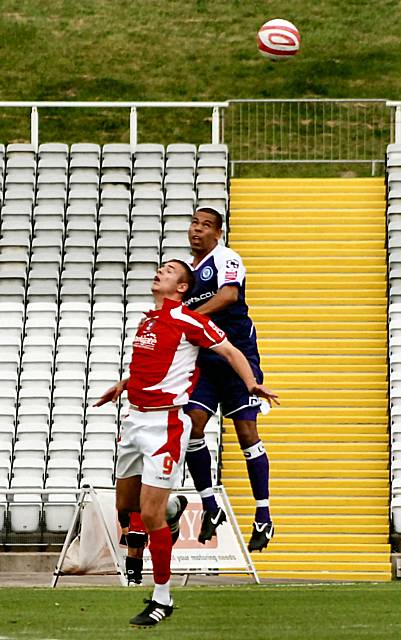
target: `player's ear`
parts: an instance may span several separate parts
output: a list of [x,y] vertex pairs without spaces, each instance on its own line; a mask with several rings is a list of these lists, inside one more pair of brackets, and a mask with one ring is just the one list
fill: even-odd
[[182,294],[185,294],[188,289],[188,283],[184,282],[182,282],[177,284],[177,291]]

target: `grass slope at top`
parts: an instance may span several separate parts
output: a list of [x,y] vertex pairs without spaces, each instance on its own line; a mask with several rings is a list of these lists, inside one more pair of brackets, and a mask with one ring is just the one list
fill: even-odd
[[[2,72],[0,79],[0,100],[211,100],[231,98],[369,97],[396,98],[401,96],[398,25],[401,17],[401,6],[391,0],[346,0],[315,2],[311,0],[271,0],[267,3],[251,0],[174,0],[164,3],[153,0],[95,0],[40,0],[5,0],[0,17],[0,41]],[[41,141],[128,141],[128,113],[119,111],[89,112],[84,110],[52,111],[41,114]],[[139,127],[142,141],[208,141],[210,126],[210,113],[186,113],[140,113]],[[289,63],[276,64],[266,61],[257,52],[255,36],[260,24],[273,17],[282,17],[293,21],[299,28],[302,38],[301,53]],[[27,141],[29,128],[29,114],[25,111],[0,109],[0,142]]]
[[[241,640],[245,638],[277,640],[377,640],[384,637],[388,640],[398,640],[401,632],[399,613],[400,583],[391,583],[384,585],[357,585],[281,586],[221,588],[186,588],[173,590],[175,601],[179,608],[173,612],[172,618],[146,633],[148,637],[169,640]],[[137,631],[129,629],[128,620],[143,608],[144,589],[22,589],[2,588],[0,592],[1,636],[13,640],[23,638],[33,640],[48,638],[59,640],[75,638],[89,640],[120,640]]]

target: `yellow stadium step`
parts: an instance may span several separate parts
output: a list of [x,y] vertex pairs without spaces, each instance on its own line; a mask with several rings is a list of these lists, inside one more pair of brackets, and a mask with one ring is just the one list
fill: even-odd
[[371,255],[363,263],[359,258],[347,257],[322,257],[312,258],[305,256],[304,259],[289,256],[285,257],[256,257],[249,254],[247,261],[249,273],[274,273],[279,269],[284,273],[316,273],[316,271],[323,273],[333,271],[340,273],[351,273],[356,267],[359,272],[370,273],[381,273],[385,278],[387,271],[387,267],[383,265],[383,256],[375,257]]
[[[354,507],[361,510],[366,509],[368,511],[377,508],[383,512],[382,496],[378,496],[375,498],[371,496],[344,496],[346,495],[322,496],[318,495],[310,496],[301,495],[297,496],[293,495],[291,503],[294,507],[300,508],[311,508],[315,509],[322,508],[326,511],[331,508],[345,508],[350,509]],[[247,495],[237,496],[233,499],[232,504],[238,508],[243,509],[242,513],[249,513],[249,503],[250,491]],[[287,508],[289,496],[272,495],[270,502],[273,507],[283,509]]]
[[[388,495],[388,478],[384,473],[381,480],[376,477],[372,478],[357,476],[354,478],[344,477],[336,478],[322,477],[317,486],[314,478],[310,476],[303,478],[298,477],[295,484],[293,478],[285,477],[279,478],[273,472],[271,480],[271,486],[283,495],[293,494],[298,495],[338,495],[338,491],[341,490],[341,495],[375,495],[375,491],[380,491],[381,496],[383,491]],[[225,486],[229,488],[231,492],[236,488],[239,492],[232,495],[251,495],[248,481],[245,476],[241,478],[226,477]]]
[[[330,459],[339,453],[338,457],[345,456],[349,458],[355,454],[362,459],[371,458],[388,454],[388,443],[384,442],[356,442],[358,441],[344,442],[337,441],[331,442],[323,439],[319,441],[300,442],[294,441],[290,442],[286,441],[282,442],[272,441],[269,445],[269,455],[279,457],[292,456],[297,453],[300,456],[311,456],[315,453],[320,454],[326,453]],[[225,452],[230,453],[232,460],[243,459],[243,455],[235,441],[228,438],[227,442],[225,438]]]
[[[318,516],[304,516],[296,514],[292,516],[281,516],[276,514],[275,517],[276,534],[278,538],[281,532],[285,532],[289,533],[295,530],[301,533],[324,533],[333,534],[338,532],[355,534],[360,533],[363,529],[364,535],[370,533],[380,534],[388,533],[388,518],[385,516],[342,516],[335,515],[330,518]],[[237,519],[241,529],[246,539],[251,534],[252,526],[252,522],[246,524],[250,520],[249,516],[243,516],[239,515]]]
[[366,178],[352,178],[354,179],[333,177],[331,178],[304,178],[295,177],[291,178],[250,178],[236,179],[232,181],[232,186],[257,186],[263,183],[267,185],[280,185],[284,189],[292,188],[300,185],[307,190],[308,186],[320,185],[323,190],[337,184],[337,188],[348,188],[380,186],[383,190],[383,178],[377,177],[366,180]]
[[346,572],[332,571],[302,571],[298,569],[294,571],[284,571],[284,572],[265,570],[259,570],[258,574],[260,578],[278,581],[284,580],[305,581],[336,581],[340,582],[349,581],[363,581],[386,582],[391,580],[391,570],[385,573],[381,572],[360,572],[352,571]]
[[[345,456],[349,458],[355,454],[363,459],[386,455],[388,460],[388,443],[357,442],[330,442],[323,440],[319,442],[286,442],[280,443],[274,442],[270,442],[269,447],[269,455],[278,457],[293,456],[297,454],[302,457],[317,454],[326,454],[330,459],[338,453],[338,457]],[[225,441],[224,449],[226,453],[229,453],[233,460],[243,459],[243,455],[236,442]]]
[[[365,473],[367,477],[372,477],[377,474],[380,476],[388,471],[387,467],[380,458],[370,459],[366,460],[362,458],[349,460],[344,458],[340,460],[336,459],[332,460],[327,455],[327,458],[320,457],[314,460],[309,460],[301,459],[293,460],[288,457],[282,459],[274,457],[274,469],[277,475],[286,473],[293,476],[298,474],[302,474],[307,477],[308,472],[316,477],[322,476],[333,477],[336,475],[355,475]],[[245,463],[242,458],[239,460],[232,459],[223,461],[222,476],[235,475],[246,471]]]
[[305,290],[293,290],[270,291],[265,289],[255,290],[248,296],[248,304],[257,306],[265,303],[267,298],[274,301],[276,305],[280,304],[290,306],[295,303],[306,306],[311,304],[322,303],[330,304],[334,303],[347,305],[386,306],[386,300],[383,293],[379,292],[362,290],[350,290],[340,292],[336,291],[318,290],[312,294]]
[[[283,237],[288,242],[301,242],[308,243],[315,242],[322,243],[345,242],[350,243],[352,247],[357,243],[361,242],[368,243],[364,246],[368,246],[383,248],[383,230],[380,228],[375,231],[369,230],[360,230],[357,232],[355,227],[350,228],[345,231],[338,231],[333,225],[333,229],[323,225],[319,228],[314,227],[310,230],[304,225],[299,225],[299,230],[292,226],[288,229],[286,228],[272,229],[270,224],[265,227],[259,227],[255,230],[257,234],[265,233],[268,238],[268,242],[272,244],[275,242],[283,243]],[[255,232],[249,231],[249,226],[244,229],[245,225],[238,225],[230,233],[231,242],[238,242],[238,246],[245,245],[249,242],[254,242]],[[260,240],[257,242],[265,244],[267,241]]]
[[307,274],[298,273],[297,275],[277,272],[279,273],[269,274],[268,280],[265,273],[252,273],[247,275],[247,279],[248,287],[254,288],[258,288],[257,285],[268,286],[269,289],[280,288],[283,286],[296,288],[300,286],[306,286],[314,290],[318,288],[336,288],[344,289],[360,287],[367,288],[374,288],[380,290],[385,290],[386,282],[383,282],[383,278],[381,273],[374,273],[370,274],[360,273],[355,273],[354,276],[358,281],[350,280],[349,274],[331,273]]
[[251,193],[249,196],[245,194],[235,194],[235,208],[247,206],[251,209],[260,210],[275,208],[281,210],[293,209],[292,210],[307,208],[311,209],[323,207],[327,209],[331,208],[334,211],[338,202],[342,204],[347,203],[348,209],[359,209],[364,206],[373,206],[383,204],[383,194],[370,194],[362,196],[359,194],[337,194],[334,199],[332,194],[322,196],[318,198],[308,194],[302,195],[297,193],[290,197],[288,193],[281,196],[275,196],[271,197],[268,193]]
[[341,433],[359,435],[367,433],[371,434],[386,433],[387,427],[387,420],[369,418],[369,415],[363,418],[359,417],[353,420],[352,417],[342,415],[339,417],[328,410],[322,415],[315,415],[312,410],[307,414],[302,416],[302,421],[297,415],[295,408],[292,413],[281,413],[281,419],[276,419],[271,415],[268,425],[261,418],[260,423],[260,431],[276,433],[278,429],[284,434],[291,434],[295,431],[299,433],[307,428],[309,434],[313,435],[330,432],[324,430],[328,423],[329,425],[328,429],[331,429],[331,433]]
[[[388,509],[389,493],[389,469],[387,377],[387,290],[385,188],[383,179],[278,179],[232,179],[230,198],[230,246],[242,255],[247,269],[247,300],[256,326],[266,385],[280,393],[281,405],[259,419],[259,432],[267,447],[271,463],[271,506],[277,533],[266,551],[252,556],[260,577],[283,580],[369,580],[386,581],[391,579]],[[251,535],[254,505],[243,456],[231,420],[224,421],[222,464],[222,478],[245,539]]]
[[[347,485],[338,487],[334,478],[330,487],[327,483],[319,487],[319,497],[327,498],[332,496],[337,497],[340,487],[342,496],[353,500],[366,497],[370,500],[377,498],[382,502],[388,495],[388,487],[384,479],[382,482],[382,486],[378,486],[378,479],[369,479],[374,486],[361,486],[357,484],[358,479],[351,479],[347,478]],[[291,480],[293,487],[288,487],[285,483],[285,478],[281,479],[282,483],[280,485],[280,478],[274,478],[271,482],[272,495],[276,495],[276,500],[282,496],[285,501],[287,507],[291,502],[291,496],[294,500],[294,505],[298,497],[309,497],[316,500],[316,483],[314,478],[298,478],[295,486],[292,478]],[[249,489],[249,484],[246,479],[241,483],[232,479],[227,478],[225,482],[232,492],[235,493],[235,498],[232,498],[233,504],[239,497],[244,497],[250,505],[252,499],[252,495]],[[275,503],[273,497],[271,497],[272,506]],[[302,485],[302,481],[306,483]]]
[[320,187],[319,193],[327,189],[334,187],[339,190],[346,191],[344,190],[359,191],[361,187],[367,191],[374,188],[380,188],[383,192],[383,179],[379,177],[370,179],[360,178],[351,179],[347,178],[301,178],[295,177],[293,178],[270,178],[266,179],[254,178],[250,178],[236,179],[232,181],[232,189],[239,188],[244,188],[261,187],[266,186],[271,187],[280,186],[281,192],[290,189],[295,192],[296,187],[300,187],[305,191],[314,187]]
[[[357,543],[353,544],[343,544],[329,539],[326,543],[322,542],[300,542],[295,550],[301,554],[310,553],[317,553],[326,552],[331,554],[338,553],[349,554],[360,553],[365,554],[367,558],[371,554],[378,554],[379,557],[389,553],[390,549],[390,545],[376,543],[366,544]],[[277,542],[275,537],[270,544],[269,559],[271,554],[270,551],[274,551],[277,556],[280,552],[289,553],[294,553],[294,548],[293,541],[286,542]]]
[[[359,433],[384,433],[387,429],[387,423],[377,419],[369,421],[361,419],[365,410],[365,416],[369,417],[369,407],[366,406],[362,396],[359,411],[352,420],[352,415],[345,415],[346,411],[355,409],[352,405],[348,406],[344,400],[341,405],[331,405],[327,403],[318,405],[316,403],[302,404],[295,398],[291,405],[282,404],[279,411],[272,410],[268,416],[260,416],[259,421],[260,428],[265,428],[275,432],[275,426],[279,425],[282,433],[301,433],[305,425],[309,425],[308,434],[313,435],[324,433],[334,434],[336,433],[355,434],[357,438]],[[294,389],[287,389],[282,391],[282,398],[284,403],[286,395],[292,393],[299,395],[299,387]],[[327,388],[320,389],[315,387],[312,392],[327,394]],[[341,391],[347,391],[351,393],[359,394],[360,388],[354,390],[350,389]],[[334,388],[331,392],[339,394],[338,390]],[[300,430],[295,426],[300,424]],[[229,425],[225,420],[224,425]],[[375,391],[381,392],[380,388]],[[270,376],[266,381],[270,381]],[[297,418],[294,423],[293,418]]]
[[[280,318],[284,321],[303,321],[307,320],[320,322],[323,321],[332,321],[337,318],[342,322],[346,321],[351,322],[361,322],[361,317],[365,318],[365,322],[385,321],[387,317],[386,309],[384,305],[345,305],[341,306],[333,305],[328,306],[308,305],[296,305],[269,305],[269,320],[272,321]],[[253,308],[253,317],[257,322],[260,318],[266,320],[264,306],[256,304]]]
[[[281,429],[265,428],[263,426],[259,428],[259,435],[268,437],[270,442],[269,451],[272,442],[279,442],[286,446],[290,443],[297,443],[318,442],[322,441],[335,444],[342,442],[355,443],[357,436],[352,433],[315,434],[295,433],[293,432],[289,433],[285,432]],[[388,435],[384,430],[382,433],[364,434],[364,445],[370,445],[373,443],[380,443],[388,446]],[[226,431],[225,440],[225,446],[235,441],[235,434]]]
[[272,258],[286,256],[291,257],[300,253],[307,257],[337,257],[341,256],[348,257],[385,257],[385,251],[383,242],[363,240],[359,241],[355,240],[351,242],[333,240],[332,242],[322,243],[317,243],[313,241],[307,241],[292,242],[287,240],[272,242],[266,239],[265,241],[258,240],[252,241],[241,241],[236,244],[238,251],[244,256],[263,257],[268,256]]
[[[319,484],[321,478],[338,478],[340,474],[343,478],[352,479],[359,479],[363,474],[366,479],[386,479],[388,484],[388,479],[389,473],[388,469],[382,469],[381,465],[375,469],[369,469],[367,465],[362,465],[343,468],[341,465],[333,466],[332,464],[320,465],[313,464],[295,467],[290,463],[280,465],[276,463],[272,469],[272,474],[275,478],[282,479],[290,478],[298,483],[299,479],[314,478],[315,484]],[[245,477],[246,473],[246,467],[234,464],[228,469],[223,468],[221,476],[224,484],[229,480],[236,477],[240,474]]]
[[[338,191],[351,193],[355,192],[359,193],[362,184],[364,193],[378,192],[383,194],[383,180],[378,179],[376,182],[369,182],[369,184],[358,183],[356,180],[340,179],[326,179],[322,180],[317,178],[315,179],[296,179],[292,182],[285,178],[285,185],[287,188],[291,187],[291,193],[313,193],[320,195],[323,189],[325,193]],[[271,193],[283,194],[283,179],[269,179],[267,183],[260,179],[249,179],[233,180],[231,187],[233,193],[239,191],[254,192],[258,190],[267,190]]]
[[269,354],[265,355],[262,353],[261,358],[263,365],[272,369],[294,365],[303,366],[316,366],[316,371],[322,366],[327,365],[331,371],[346,370],[350,367],[355,367],[356,372],[358,370],[382,371],[382,367],[387,365],[386,357],[382,355],[352,355],[347,359],[341,351],[338,355],[332,354],[311,354],[307,355],[303,354],[291,354],[287,355],[281,354]]
[[326,340],[319,340],[318,338],[306,337],[301,340],[296,338],[285,337],[286,339],[275,338],[270,338],[266,335],[262,337],[258,331],[259,343],[260,352],[267,351],[271,354],[280,353],[288,353],[311,354],[315,353],[336,354],[340,353],[343,354],[379,355],[383,354],[387,357],[387,348],[383,343],[383,339],[379,339],[375,340],[371,338],[363,339],[326,338]]
[[284,213],[282,209],[269,209],[263,211],[263,217],[260,212],[249,209],[236,209],[231,205],[231,211],[230,226],[235,230],[241,226],[249,230],[249,224],[257,227],[261,226],[274,227],[280,225],[281,227],[308,226],[318,226],[343,225],[346,231],[349,225],[357,225],[364,229],[365,225],[374,225],[376,229],[379,225],[382,230],[385,225],[385,220],[383,219],[381,206],[371,209],[360,209],[346,210],[336,209],[334,222],[333,217],[333,209],[297,209],[296,214],[291,210],[287,210],[284,221],[282,218]]
[[357,567],[353,564],[356,555],[338,552],[326,553],[324,563],[321,559],[322,554],[304,553],[293,552],[293,554],[283,553],[275,553],[274,551],[264,558],[260,557],[255,558],[255,566],[258,571],[275,572],[282,572],[288,570],[289,565],[293,571],[306,572],[344,571],[355,572],[373,572],[375,571],[386,574],[390,570],[386,561],[388,557],[388,552],[379,553],[366,553],[360,552],[359,561]]
[[[385,504],[380,507],[374,506],[369,507],[363,506],[357,506],[353,504],[345,505],[337,505],[317,506],[311,505],[301,506],[291,503],[291,514],[298,516],[303,516],[336,515],[341,517],[359,515],[368,517],[373,516],[382,516],[387,518],[388,513],[388,509]],[[233,502],[237,515],[248,515],[249,508],[240,506]],[[276,506],[273,500],[271,505],[273,510],[282,509],[288,509],[287,505],[284,507]]]
[[[285,192],[280,184],[274,185],[270,184],[267,186],[261,183],[252,185],[244,186],[235,180],[231,186],[231,193],[236,196],[240,195],[257,194],[265,194],[273,197],[278,196],[282,197],[283,195],[288,197],[295,196],[311,196],[322,197],[322,188],[320,184],[310,185],[304,185],[300,184],[298,188],[294,188]],[[328,184],[324,190],[324,196],[333,195],[340,195],[347,196],[360,195],[360,188],[354,185],[344,185],[339,189],[337,185],[332,185]],[[363,193],[366,195],[374,195],[383,196],[383,185],[370,185],[365,187]]]
[[[328,444],[348,443],[352,444],[356,442],[358,437],[355,433],[343,432],[339,432],[341,425],[336,425],[336,430],[339,433],[321,433],[320,430],[314,433],[305,434],[302,430],[302,425],[296,434],[288,429],[282,429],[280,424],[280,427],[272,425],[270,428],[261,426],[259,429],[260,434],[269,438],[269,443],[282,443],[283,447],[291,443],[297,444],[318,443],[323,441]],[[382,432],[364,433],[364,445],[369,446],[375,444],[388,445],[388,435],[383,428]],[[233,444],[237,445],[235,433],[225,429],[225,447]]]
[[[260,568],[264,567],[266,570],[271,569],[277,569],[284,563],[292,563],[297,566],[301,563],[309,563],[311,569],[317,568],[321,563],[321,554],[318,552],[301,552],[298,550],[288,553],[282,551],[278,552],[273,547],[266,561],[256,561]],[[361,552],[357,559],[364,564],[365,570],[373,570],[378,568],[378,564],[385,563],[388,557],[388,553],[386,549],[384,552],[369,553]],[[331,564],[345,564],[352,563],[354,559],[353,553],[339,552],[331,552],[327,554],[325,561]],[[375,565],[367,568],[367,565]]]
[[339,236],[348,239],[354,239],[362,234],[362,238],[367,239],[373,238],[382,240],[382,235],[384,228],[384,221],[379,217],[372,218],[368,221],[363,215],[359,219],[353,216],[353,225],[348,221],[347,226],[338,222],[338,217],[336,214],[336,221],[332,223],[328,224],[325,219],[319,220],[315,220],[309,222],[304,219],[299,217],[288,224],[284,224],[273,220],[259,219],[252,225],[254,232],[249,230],[249,221],[246,216],[244,224],[236,214],[236,221],[230,233],[231,241],[236,240],[247,239],[247,235],[253,238],[255,234],[267,234],[270,239],[280,240],[284,237],[290,238],[294,240],[301,239],[311,239],[315,234],[318,241],[326,236],[328,240]]
[[377,340],[382,341],[371,343],[375,348],[386,339],[386,333],[382,329],[382,324],[378,322],[366,324],[367,323],[356,323],[350,324],[339,321],[338,323],[324,322],[309,323],[305,322],[267,322],[259,321],[258,326],[258,338],[272,339],[277,338],[286,339],[290,344],[293,339],[300,338],[304,338],[308,340],[311,338],[320,338],[329,341],[336,339]]
[[268,375],[269,384],[275,384],[277,388],[318,388],[327,389],[327,387],[342,389],[344,388],[353,389],[379,388],[387,391],[387,381],[383,376],[383,372],[369,374],[365,372],[355,373],[347,373],[311,372],[295,373],[292,371],[288,373],[283,373],[269,372]]

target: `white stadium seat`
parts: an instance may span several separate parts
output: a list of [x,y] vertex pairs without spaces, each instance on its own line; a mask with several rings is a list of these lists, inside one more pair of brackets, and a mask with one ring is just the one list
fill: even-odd
[[[122,408],[110,404],[96,409],[93,404],[127,369],[131,360],[133,335],[144,312],[154,307],[150,286],[161,260],[171,257],[189,258],[187,230],[202,188],[217,192],[224,213],[226,203],[227,151],[224,146],[199,148],[190,144],[172,144],[165,148],[157,144],[137,144],[132,153],[130,144],[76,144],[44,143],[36,153],[33,145],[10,144],[5,155],[0,144],[0,193],[5,194],[0,219],[0,529],[8,512],[1,497],[10,486],[18,491],[10,502],[8,523],[12,534],[35,534],[43,528],[53,534],[67,532],[77,496],[62,489],[77,489],[84,484],[113,487],[117,436]],[[209,422],[206,435],[213,455],[213,473],[216,478],[219,447],[219,422]],[[397,242],[401,224],[401,207],[395,198],[392,231]],[[391,284],[395,297],[398,284],[396,271]],[[398,439],[398,417],[393,425],[393,438]],[[392,270],[397,269],[398,254],[392,254]],[[392,342],[394,353],[399,351],[397,339]],[[392,330],[398,334],[393,316]],[[401,407],[401,378],[399,398]]]

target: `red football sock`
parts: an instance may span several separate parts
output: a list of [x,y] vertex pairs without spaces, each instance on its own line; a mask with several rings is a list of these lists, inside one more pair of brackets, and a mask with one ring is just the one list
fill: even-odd
[[170,528],[167,526],[164,528],[149,532],[150,543],[149,548],[152,560],[154,580],[155,584],[165,584],[170,578],[170,568],[172,548],[172,540]]

